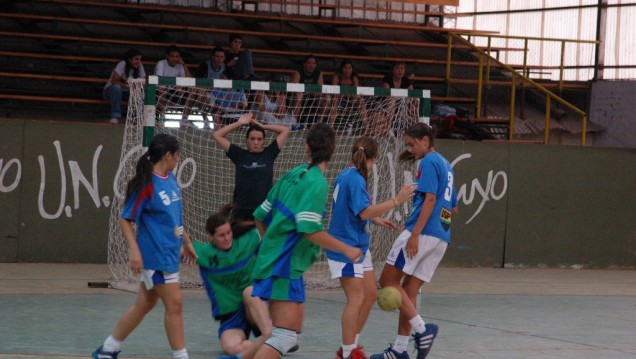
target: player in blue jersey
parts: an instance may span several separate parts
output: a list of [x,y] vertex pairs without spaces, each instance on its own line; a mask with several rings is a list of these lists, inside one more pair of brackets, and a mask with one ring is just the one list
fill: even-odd
[[372,205],[367,188],[368,177],[379,155],[378,143],[372,138],[364,136],[354,140],[352,151],[352,162],[350,166],[341,171],[334,184],[331,218],[328,233],[337,239],[351,246],[359,248],[365,254],[364,259],[356,263],[352,263],[340,253],[330,250],[326,251],[329,266],[332,278],[338,278],[346,294],[347,302],[342,315],[342,347],[337,351],[336,359],[351,358],[365,358],[366,356],[358,344],[359,337],[377,296],[377,291],[371,255],[369,248],[371,223],[398,230],[397,225],[379,216],[411,199],[415,188],[415,184],[404,185],[397,196],[381,203]]
[[[188,235],[184,232],[182,216],[182,199],[179,186],[172,171],[179,161],[179,144],[175,136],[160,133],[152,139],[148,149],[137,162],[135,175],[127,185],[126,198],[119,223],[129,248],[129,262],[131,270],[140,275],[140,289],[136,300],[123,315],[112,333],[93,354],[94,359],[106,359],[117,358],[122,343],[160,299],[165,307],[165,330],[175,359],[189,359],[185,346],[184,329],[182,310],[182,297],[179,285],[179,271],[181,250],[191,261],[197,257]],[[135,237],[132,221],[136,223],[137,233]]]
[[417,187],[413,202],[413,210],[406,223],[406,228],[396,239],[388,256],[380,278],[381,287],[391,286],[397,288],[402,296],[397,337],[393,345],[380,354],[371,355],[371,359],[408,359],[407,347],[411,328],[415,332],[413,336],[418,359],[424,359],[429,352],[438,331],[438,326],[424,321],[417,311],[416,302],[417,294],[424,282],[430,281],[450,242],[450,229],[452,216],[457,212],[457,203],[454,186],[454,174],[449,162],[434,150],[434,132],[427,124],[417,123],[406,130],[403,139],[408,149],[400,156],[400,160],[419,160],[416,177]]

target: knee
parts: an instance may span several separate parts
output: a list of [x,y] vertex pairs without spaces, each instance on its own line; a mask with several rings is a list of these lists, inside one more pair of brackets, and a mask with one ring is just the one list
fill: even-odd
[[164,301],[165,309],[166,314],[181,314],[183,309],[183,303],[181,298],[171,298]]
[[297,332],[290,330],[276,327],[273,330],[270,338],[265,342],[270,346],[275,349],[282,354],[287,353],[297,342]]

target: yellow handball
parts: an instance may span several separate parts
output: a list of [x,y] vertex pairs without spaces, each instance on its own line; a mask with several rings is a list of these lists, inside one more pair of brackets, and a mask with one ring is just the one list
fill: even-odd
[[383,288],[378,291],[377,299],[377,303],[379,307],[383,310],[388,311],[392,311],[398,309],[401,303],[401,295],[398,289],[389,286]]

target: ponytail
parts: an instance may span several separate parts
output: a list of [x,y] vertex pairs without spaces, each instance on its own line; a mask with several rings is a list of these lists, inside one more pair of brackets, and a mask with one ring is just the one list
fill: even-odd
[[369,170],[367,167],[367,160],[370,159],[377,158],[378,154],[378,145],[377,141],[370,137],[366,136],[363,136],[356,139],[353,144],[352,151],[352,163],[358,170],[364,179],[366,184],[368,181],[369,174]]
[[154,164],[162,160],[166,153],[176,153],[179,149],[179,144],[176,137],[168,134],[157,134],[152,140],[147,150],[138,160],[136,166],[136,172],[133,178],[128,182],[127,187],[125,201],[127,201],[132,195],[152,182],[152,172]]

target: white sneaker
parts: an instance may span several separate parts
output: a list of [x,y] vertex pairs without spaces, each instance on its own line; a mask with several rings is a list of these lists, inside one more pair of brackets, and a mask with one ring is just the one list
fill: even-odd
[[109,121],[110,124],[115,124],[115,125],[119,123],[119,119],[117,118],[111,118]]

